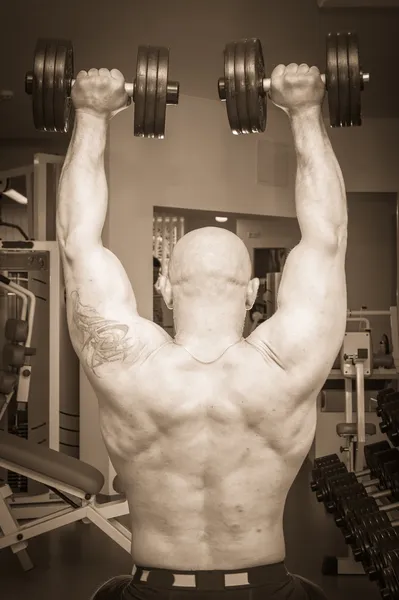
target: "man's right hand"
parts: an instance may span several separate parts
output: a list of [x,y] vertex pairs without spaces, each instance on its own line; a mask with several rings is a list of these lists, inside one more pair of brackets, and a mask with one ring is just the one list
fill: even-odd
[[72,98],[75,109],[77,113],[87,113],[99,117],[107,119],[111,118],[120,111],[126,108],[130,103],[130,99],[125,90],[125,81],[121,72],[115,69],[110,71],[107,69],[92,69],[89,71],[80,71],[72,88]]
[[306,64],[298,65],[294,63],[287,66],[283,65],[278,65],[273,71],[271,78],[271,87],[269,95],[274,104],[282,109],[289,115],[321,107],[324,97],[326,89],[317,67],[310,67]]

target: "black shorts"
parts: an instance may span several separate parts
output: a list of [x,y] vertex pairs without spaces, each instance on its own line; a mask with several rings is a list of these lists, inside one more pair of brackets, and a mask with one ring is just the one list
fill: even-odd
[[143,567],[138,567],[134,575],[116,577],[103,584],[92,597],[91,600],[328,600],[321,588],[304,578],[288,573],[284,563],[268,565],[234,571],[173,571],[169,570]]

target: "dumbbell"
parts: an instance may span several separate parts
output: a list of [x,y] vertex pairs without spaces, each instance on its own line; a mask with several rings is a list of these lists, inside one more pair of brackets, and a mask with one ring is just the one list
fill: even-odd
[[399,444],[399,400],[395,398],[386,403],[381,407],[380,412],[380,418],[381,420],[379,426],[381,432],[387,435],[392,444],[396,446]]
[[388,567],[389,563],[387,559],[391,550],[399,549],[399,537],[396,530],[388,525],[382,523],[380,516],[372,516],[364,519],[362,524],[355,533],[355,545],[352,546],[352,553],[355,561],[361,562],[366,573],[372,581],[378,580],[382,583],[384,569]]
[[27,347],[23,345],[11,343],[6,343],[3,348],[2,357],[3,364],[12,367],[17,368],[21,368],[25,363],[27,356],[33,356],[37,353],[35,348]]
[[323,502],[327,512],[332,513],[336,513],[341,512],[346,513],[348,509],[347,506],[348,498],[351,502],[354,496],[365,497],[380,498],[390,496],[393,490],[389,489],[380,489],[375,492],[368,492],[368,487],[374,487],[379,485],[379,480],[375,479],[368,481],[364,484],[360,483],[354,479],[354,474],[347,474],[352,477],[341,475],[323,482],[323,484],[320,489],[316,494],[317,502]]
[[[41,131],[66,133],[73,123],[73,109],[71,99],[71,91],[75,82],[73,78],[74,66],[74,56],[72,42],[65,40],[39,39],[36,45],[32,70],[25,75],[25,90],[32,98],[34,126]],[[133,99],[135,105],[134,114],[134,135],[138,137],[157,138],[164,138],[167,105],[177,105],[179,100],[179,82],[168,81],[169,65],[169,52],[167,48],[151,46],[139,46],[136,67],[136,77],[133,83],[125,83],[125,89],[129,97]]]
[[381,410],[385,404],[390,402],[391,400],[395,400],[399,399],[399,393],[391,387],[383,389],[378,393],[376,399],[377,403],[376,412],[377,416],[380,416]]
[[386,570],[392,566],[392,555],[399,550],[399,537],[397,531],[389,526],[384,527],[378,523],[378,519],[372,518],[367,520],[363,525],[366,529],[360,529],[356,537],[356,546],[351,548],[355,561],[362,563],[364,569],[370,580],[377,581],[380,587],[386,587]]
[[316,469],[320,468],[341,462],[341,460],[337,454],[329,454],[331,455],[326,455],[315,459],[313,465],[315,470]]
[[384,582],[380,589],[380,595],[383,600],[398,600],[399,596],[399,554],[397,550],[392,551],[388,551],[385,558],[389,565],[383,572],[383,580]]
[[16,374],[4,371],[0,371],[0,393],[6,395],[7,395],[13,392],[17,384],[18,378]]
[[393,558],[399,550],[399,538],[396,532],[394,533],[388,529],[384,531],[380,531],[371,534],[370,539],[371,544],[367,552],[366,558],[362,564],[370,580],[378,582],[379,586],[384,588],[387,584],[386,570],[392,568]]
[[373,472],[379,476],[363,483],[359,483],[358,479],[355,473],[340,473],[319,480],[316,495],[317,501],[324,502],[327,512],[336,512],[337,510],[346,511],[346,505],[343,499],[344,495],[349,496],[356,494],[361,495],[367,495],[367,488],[377,486],[390,489],[381,490],[372,494],[373,498],[383,497],[391,494],[393,489],[395,492],[399,487],[399,478],[396,477],[399,466],[399,452],[395,449],[391,449],[384,452],[375,453],[373,457],[375,463],[373,466]]
[[327,510],[335,513],[335,521],[338,527],[340,527],[345,537],[347,543],[352,543],[351,540],[354,534],[355,529],[361,524],[363,519],[373,516],[378,516],[380,525],[393,527],[399,525],[399,521],[395,522],[390,521],[387,513],[393,510],[399,510],[399,502],[393,502],[389,504],[378,504],[375,499],[391,496],[395,499],[399,499],[399,482],[398,463],[392,464],[390,466],[392,470],[391,474],[386,473],[385,476],[388,487],[384,490],[368,495],[366,488],[360,484],[355,485],[335,490],[327,505]]
[[[230,128],[234,134],[259,133],[265,131],[267,119],[267,106],[266,99],[271,87],[271,79],[265,78],[265,66],[261,42],[256,37],[226,44],[224,52],[224,76],[218,80],[219,99],[225,101]],[[362,122],[361,113],[361,94],[365,83],[370,81],[370,75],[361,71],[358,40],[356,33],[330,33],[327,37],[326,52],[327,58],[326,75],[322,75],[328,94],[330,121],[332,127],[360,126]]]
[[29,329],[29,325],[27,321],[20,319],[10,318],[6,320],[5,331],[5,337],[8,341],[13,342],[22,343],[26,343],[28,337]]
[[[369,468],[359,472],[355,473],[357,478],[361,478],[368,475],[372,475],[374,477],[378,477],[379,470],[378,456],[382,462],[384,456],[380,453],[392,450],[390,445],[386,440],[365,446],[364,453],[366,463]],[[319,482],[325,479],[341,473],[348,473],[347,467],[343,462],[339,460],[337,455],[329,455],[331,462],[327,462],[325,465],[312,470],[312,480],[310,484],[312,491],[317,491],[319,486]],[[334,456],[337,456],[338,461],[335,461]]]
[[363,522],[363,517],[368,517],[372,515],[379,515],[381,525],[395,527],[399,526],[399,520],[390,520],[388,513],[399,508],[399,501],[388,503],[390,504],[378,504],[375,498],[368,496],[353,500],[345,515],[341,513],[335,517],[335,522],[342,531],[347,543],[351,544],[352,535],[354,526],[360,526]]
[[[349,489],[346,493],[340,496],[339,503],[335,508],[335,514],[334,519],[337,526],[343,530],[343,532],[349,530],[349,521],[365,514],[369,514],[381,512],[390,512],[388,511],[399,509],[399,502],[393,502],[389,504],[377,504],[376,499],[390,496],[397,497],[397,488],[387,488],[373,494],[368,494],[367,489],[363,487]],[[392,485],[392,482],[396,487],[396,483],[391,480]]]
[[[368,497],[361,499],[356,499],[352,497],[349,504],[350,508],[345,516],[345,523],[342,529],[346,543],[350,544],[356,560],[361,561],[366,571],[372,579],[376,579],[381,572],[382,556],[383,551],[379,542],[388,538],[391,540],[390,549],[399,545],[399,537],[395,528],[399,526],[399,520],[390,520],[387,513],[392,510],[399,509],[399,502],[379,506],[372,498]],[[396,485],[396,498],[398,493],[398,485]],[[386,546],[384,552],[388,549]]]

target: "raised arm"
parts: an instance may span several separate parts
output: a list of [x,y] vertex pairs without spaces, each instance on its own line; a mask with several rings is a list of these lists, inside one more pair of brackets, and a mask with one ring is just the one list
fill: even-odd
[[110,118],[126,104],[123,75],[116,71],[94,71],[80,73],[73,88],[73,99],[76,110],[75,126],[60,178],[57,217],[57,235],[65,274],[68,323],[73,345],[88,375],[95,379],[123,365],[128,367],[136,361],[148,343],[149,329],[153,324],[139,317],[134,294],[129,280],[119,260],[103,246],[101,237],[107,210],[108,192],[104,163],[108,124]]
[[345,271],[345,259],[347,240],[347,206],[345,189],[342,174],[323,123],[321,105],[324,93],[324,86],[318,70],[305,65],[276,68],[272,78],[272,98],[289,116],[297,157],[297,169],[295,195],[297,217],[302,235],[300,243],[290,253],[285,265],[278,295],[278,309],[273,317],[258,327],[248,339],[264,352],[265,356],[274,361],[288,374],[288,380],[299,395],[304,397],[319,391],[326,380],[342,344],[345,330],[347,305]]

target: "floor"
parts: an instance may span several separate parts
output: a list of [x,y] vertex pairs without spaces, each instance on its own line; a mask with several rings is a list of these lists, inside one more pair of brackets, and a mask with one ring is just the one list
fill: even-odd
[[[18,561],[9,550],[0,551],[0,596],[2,600],[87,600],[100,583],[115,575],[132,571],[128,555],[94,526],[81,524],[75,524],[30,541],[29,548],[30,555],[35,564],[35,569],[27,573],[22,572]],[[345,546],[331,517],[325,515],[323,507],[317,503],[309,488],[310,461],[306,461],[291,490],[287,502],[285,517],[285,527],[287,551],[287,565],[290,571],[311,579],[322,586],[330,600],[349,600],[360,597],[364,600],[378,600],[380,596],[377,587],[364,576],[348,576],[328,577],[320,575],[323,555],[345,555]]]

